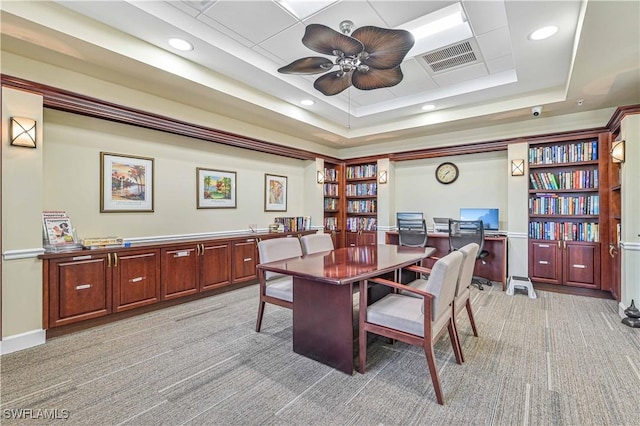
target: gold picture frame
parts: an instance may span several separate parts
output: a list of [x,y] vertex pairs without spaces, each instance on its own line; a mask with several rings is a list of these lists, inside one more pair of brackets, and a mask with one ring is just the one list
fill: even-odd
[[100,152],[100,213],[109,213],[154,212],[154,158]]

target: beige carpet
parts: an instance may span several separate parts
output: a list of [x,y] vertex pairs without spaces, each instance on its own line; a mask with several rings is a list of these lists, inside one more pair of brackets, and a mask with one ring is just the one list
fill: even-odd
[[258,302],[257,285],[49,340],[45,345],[1,357],[1,424],[130,425],[252,425],[256,424],[303,425],[640,425],[640,330],[621,325],[615,301],[574,296],[539,291],[534,301],[521,292],[509,297],[496,286],[480,291],[474,288],[472,295],[480,337],[473,337],[464,311],[458,319],[466,362],[457,366],[447,336],[439,341],[436,352],[446,405],[437,405],[422,349],[398,343],[392,346],[377,340],[369,347],[367,373],[349,376],[291,352],[291,312],[268,304],[261,334],[254,331]]

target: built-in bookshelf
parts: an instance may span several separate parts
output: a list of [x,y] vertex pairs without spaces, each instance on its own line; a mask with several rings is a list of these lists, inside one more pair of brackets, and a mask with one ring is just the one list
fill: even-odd
[[604,161],[601,157],[603,150],[597,134],[593,137],[581,140],[573,140],[534,145],[529,146],[529,207],[529,273],[533,281],[598,288],[600,281],[600,244],[602,232],[601,225],[601,180]]
[[377,162],[353,164],[345,165],[345,177],[346,221],[345,228],[347,235],[348,245],[360,245],[375,244],[377,227]]
[[324,217],[323,222],[325,232],[331,233],[335,247],[340,247],[344,246],[343,239],[343,233],[340,231],[344,221],[343,214],[343,185],[341,181],[344,169],[342,164],[337,164],[325,162],[324,173],[323,193],[324,211]]

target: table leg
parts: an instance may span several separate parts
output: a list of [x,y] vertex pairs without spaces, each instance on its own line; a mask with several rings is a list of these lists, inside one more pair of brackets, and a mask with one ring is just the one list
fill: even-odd
[[353,345],[353,304],[352,285],[331,285],[295,277],[293,292],[293,350],[297,353],[318,361],[348,374],[352,375],[354,354]]

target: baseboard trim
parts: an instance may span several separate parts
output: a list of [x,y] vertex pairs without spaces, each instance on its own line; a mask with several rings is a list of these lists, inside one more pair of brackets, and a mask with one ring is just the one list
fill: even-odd
[[7,337],[2,340],[0,348],[0,355],[3,355],[22,350],[37,346],[45,343],[46,339],[46,334],[45,330],[34,330],[31,331],[12,336]]

